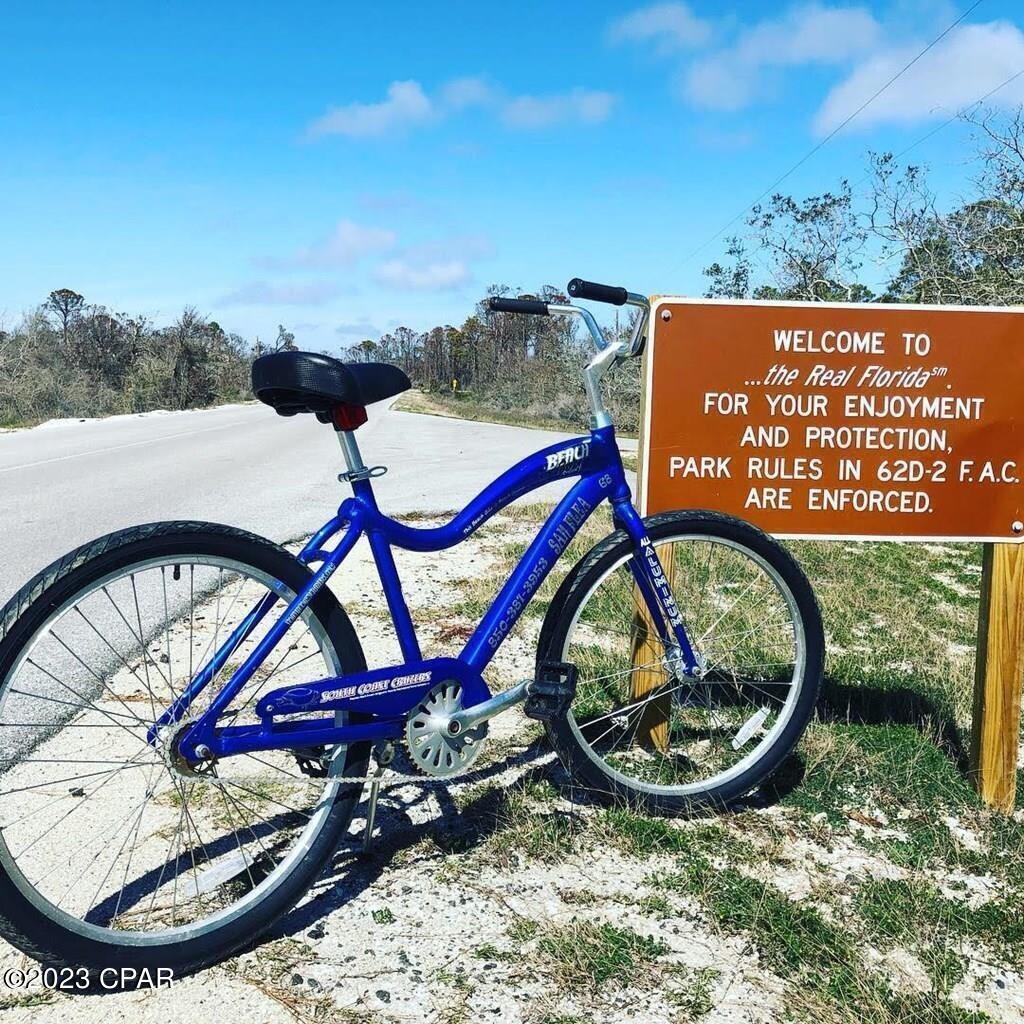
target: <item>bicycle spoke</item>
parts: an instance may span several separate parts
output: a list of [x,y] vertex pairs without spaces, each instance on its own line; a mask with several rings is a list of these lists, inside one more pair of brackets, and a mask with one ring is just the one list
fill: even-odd
[[[137,721],[141,722],[140,718],[134,714],[125,701],[111,689],[105,680],[79,658],[55,632],[51,632],[51,636],[100,684],[101,689],[109,693],[112,698],[124,708],[126,713]],[[46,673],[81,699],[85,699],[67,684]],[[32,663],[43,672],[39,666]]]
[[[16,860],[30,849],[40,840],[50,833],[59,824],[87,803],[88,799],[105,786],[117,775],[117,768],[103,774],[105,777],[95,784],[90,792],[86,792],[83,786],[83,793],[81,797],[68,793],[18,817],[7,823],[4,827],[9,830],[40,813],[51,808],[56,804],[69,800],[75,800],[76,804],[71,808],[55,823],[41,833],[26,847],[19,851]],[[139,754],[126,763],[134,763]]]
[[320,651],[315,651],[301,658],[282,669],[281,664],[290,651],[289,647],[267,677],[262,680],[254,692],[246,698],[245,702],[238,710],[233,713],[233,717],[237,718],[248,709],[264,690],[279,670],[288,671],[319,655]]
[[130,578],[139,632],[137,637],[144,664],[146,668],[148,679],[148,666],[151,661],[172,694],[176,698],[169,679],[164,674],[157,661],[151,658],[145,639],[141,618],[141,613],[136,584],[135,574],[133,573]]
[[[268,625],[258,625],[243,635],[241,626],[261,600],[295,591],[228,559],[186,557],[178,551],[163,562],[149,560],[129,567],[61,606],[39,628],[28,651],[0,688],[0,735],[12,744],[0,757],[2,831],[6,850],[40,897],[58,913],[81,919],[86,927],[136,933],[143,942],[177,928],[204,928],[291,863],[287,853],[322,827],[332,799],[353,799],[329,778],[305,777],[289,752],[244,753],[220,762],[224,778],[182,759],[174,731],[164,728],[151,746],[147,730],[215,655],[221,663],[193,710],[194,715],[225,686],[236,665],[255,648]],[[250,714],[262,691],[293,679],[304,683],[331,673],[340,663],[323,626],[311,610],[298,619],[248,685],[225,707],[224,718]]]
[[147,790],[146,795],[140,802],[139,813],[132,825],[127,831],[123,840],[115,853],[107,870],[97,887],[92,900],[86,907],[87,914],[98,904],[100,894],[108,879],[113,871],[118,859],[134,829],[136,829],[149,802],[152,776],[147,781]]
[[[702,669],[691,677],[677,673],[678,650],[651,632],[638,649],[636,623],[648,623],[646,604],[625,560],[581,599],[563,657],[578,667],[577,695],[570,712],[579,740],[597,761],[641,785],[698,785],[753,755],[789,703],[795,677],[798,642],[790,607],[764,568],[740,550],[713,540],[678,539],[659,542],[659,554],[668,566],[667,545],[672,544],[674,596]],[[652,648],[664,656],[635,659],[637,649],[648,653]],[[747,722],[752,730],[736,742]]]
[[[116,920],[120,912],[120,908],[128,878],[129,873],[144,815],[150,804],[148,799],[143,805],[136,821],[132,843],[122,876],[121,885],[118,892],[118,898],[111,916],[111,921]],[[153,781],[151,777],[147,782],[147,795],[152,791]]]
[[[73,776],[15,788],[0,792],[0,797],[4,797],[19,793],[65,784],[87,778],[93,778],[107,773],[101,771],[84,773]],[[125,764],[113,771],[118,772],[124,771],[130,768],[143,768],[149,765],[145,763],[138,764]]]

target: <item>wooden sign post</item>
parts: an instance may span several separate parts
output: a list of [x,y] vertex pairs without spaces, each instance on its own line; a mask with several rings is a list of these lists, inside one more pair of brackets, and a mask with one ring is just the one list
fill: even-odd
[[1003,811],[1011,812],[1015,807],[1017,766],[1021,713],[1021,681],[1024,677],[1024,549],[1018,545],[988,543],[984,546],[983,569],[979,614],[971,753],[971,770],[976,788],[985,802]]
[[[652,303],[652,327],[645,357],[638,471],[639,503],[644,515],[675,508],[708,508],[739,516],[782,538],[918,541],[981,541],[985,543],[972,738],[972,774],[983,800],[1005,811],[1014,808],[1024,662],[1024,514],[1024,310],[891,305],[719,301],[661,297]],[[639,612],[634,633],[635,697],[661,684],[663,672],[650,648],[650,626]],[[647,741],[661,750],[667,745],[666,707],[656,700],[642,722]]]

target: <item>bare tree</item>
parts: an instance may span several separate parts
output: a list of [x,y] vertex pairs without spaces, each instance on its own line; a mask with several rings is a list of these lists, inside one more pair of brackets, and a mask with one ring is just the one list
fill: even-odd
[[748,221],[770,263],[774,280],[758,289],[758,297],[821,301],[862,301],[872,296],[859,279],[862,255],[868,232],[858,221],[849,182],[843,181],[836,193],[828,192],[799,201],[787,196],[775,194],[766,206],[755,206]]
[[293,351],[297,349],[295,342],[295,334],[285,329],[284,325],[279,325],[276,339],[273,351]]
[[978,128],[981,142],[975,195],[961,199],[951,210],[942,210],[921,166],[898,167],[889,154],[873,158],[873,184],[870,227],[881,241],[884,258],[898,266],[885,292],[888,300],[932,303],[1004,305],[1024,303],[1024,122],[1019,111],[1012,116],[981,113],[970,122]]

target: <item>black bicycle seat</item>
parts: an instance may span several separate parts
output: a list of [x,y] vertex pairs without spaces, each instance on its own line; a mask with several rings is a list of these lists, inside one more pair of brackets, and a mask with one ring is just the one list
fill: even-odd
[[298,351],[283,351],[264,355],[255,360],[252,367],[252,386],[256,397],[282,415],[289,416],[299,413],[327,414],[340,405],[363,407],[404,392],[412,386],[409,378],[399,367],[384,363],[347,363],[322,354]]

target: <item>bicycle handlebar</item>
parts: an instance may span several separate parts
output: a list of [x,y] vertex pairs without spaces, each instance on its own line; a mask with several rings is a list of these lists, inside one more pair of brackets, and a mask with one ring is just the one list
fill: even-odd
[[495,312],[541,315],[573,315],[582,317],[600,358],[602,352],[612,352],[616,359],[636,357],[643,351],[650,304],[645,296],[632,293],[626,289],[589,282],[574,277],[568,284],[567,290],[571,296],[618,305],[628,304],[638,307],[642,312],[636,319],[629,342],[610,341],[595,321],[593,315],[586,308],[569,303],[547,302],[536,299],[507,298],[498,296],[490,296],[486,304],[490,311]]
[[492,296],[489,300],[490,311],[539,315],[549,315],[548,303],[539,300],[523,299],[514,299]]
[[575,298],[591,300],[620,306],[626,304],[629,299],[629,292],[624,288],[606,285],[585,281],[579,278],[574,278],[568,283],[567,290],[570,296]]

